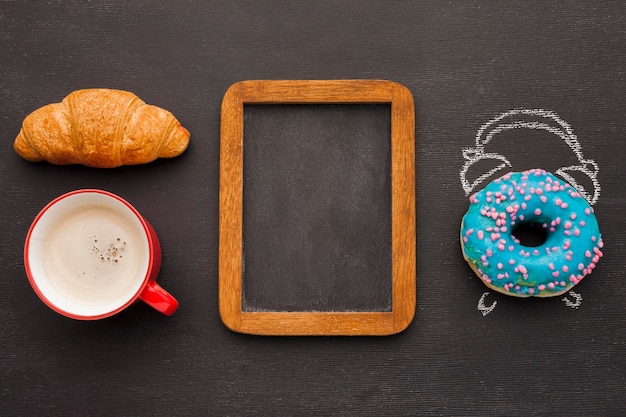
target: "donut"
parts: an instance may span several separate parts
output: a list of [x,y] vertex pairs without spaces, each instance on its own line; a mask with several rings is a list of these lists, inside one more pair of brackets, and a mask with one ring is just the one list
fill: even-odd
[[[463,256],[475,273],[487,287],[504,294],[521,297],[547,297],[560,295],[568,291],[593,270],[601,257],[603,244],[594,210],[583,196],[570,185],[544,170],[533,169],[527,171],[509,173],[493,181],[480,191],[470,197],[470,205],[461,222],[460,236]],[[535,225],[544,229],[545,241],[537,246],[525,246],[515,235],[515,229],[524,224],[528,226]]]

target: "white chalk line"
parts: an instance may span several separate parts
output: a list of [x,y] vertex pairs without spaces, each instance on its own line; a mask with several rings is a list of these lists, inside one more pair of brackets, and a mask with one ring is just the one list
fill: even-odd
[[[515,129],[524,129],[543,130],[560,137],[573,152],[579,161],[579,165],[564,166],[556,170],[555,174],[560,176],[569,183],[592,205],[596,203],[600,195],[601,189],[597,176],[599,167],[594,160],[584,158],[582,148],[570,125],[552,111],[540,109],[525,109],[521,108],[507,111],[490,120],[481,126],[476,135],[476,148],[464,148],[462,152],[465,162],[460,171],[460,182],[467,196],[488,178],[507,167],[512,168],[511,164],[505,156],[495,153],[485,152],[484,147],[500,132]],[[466,175],[470,167],[477,162],[485,159],[499,160],[499,164],[470,183],[467,179]],[[588,192],[583,185],[579,184],[569,172],[574,171],[582,173],[590,178],[593,188],[593,193]],[[530,116],[539,118],[543,121],[533,121],[517,120],[507,123],[501,123],[506,117]],[[557,126],[549,125],[546,121],[556,122]]]
[[493,302],[490,306],[486,306],[485,303],[485,297],[490,294],[490,292],[486,292],[481,295],[481,296],[478,302],[477,308],[481,313],[483,317],[492,312],[495,308],[497,304],[497,301],[493,301]]

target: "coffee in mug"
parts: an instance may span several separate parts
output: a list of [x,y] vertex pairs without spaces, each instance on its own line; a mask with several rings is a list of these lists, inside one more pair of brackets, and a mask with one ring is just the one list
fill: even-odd
[[178,308],[177,300],[156,283],[161,261],[161,252],[158,238],[151,225],[138,212],[134,207],[120,197],[104,190],[75,190],[50,202],[36,217],[28,233],[25,246],[25,268],[32,287],[40,298],[52,309],[68,317],[87,320],[108,317],[124,309],[139,299],[144,301],[168,316]]

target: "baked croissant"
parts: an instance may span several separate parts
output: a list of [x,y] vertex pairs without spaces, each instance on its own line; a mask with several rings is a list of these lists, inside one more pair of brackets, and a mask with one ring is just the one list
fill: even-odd
[[160,157],[165,158],[178,156],[187,148],[189,141],[189,133],[170,112],[161,108],[146,104],[138,97],[131,92],[109,89],[86,89],[72,92],[59,103],[48,104],[34,111],[25,118],[20,131],[14,142],[14,149],[23,158],[29,161],[36,162],[45,160],[54,164],[81,164],[93,167],[110,168],[122,165],[130,165],[148,163]]

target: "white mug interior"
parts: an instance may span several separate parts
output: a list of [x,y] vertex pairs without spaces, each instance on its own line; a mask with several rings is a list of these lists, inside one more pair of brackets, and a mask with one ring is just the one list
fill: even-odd
[[[27,238],[25,252],[25,263],[31,284],[41,299],[56,311],[67,316],[78,318],[95,318],[107,316],[119,311],[135,301],[149,277],[151,258],[151,248],[146,227],[139,214],[125,201],[108,193],[95,190],[85,190],[66,194],[58,198],[43,209],[32,224]],[[59,242],[54,243],[51,234],[58,234],[70,218],[83,215],[89,210],[98,210],[93,213],[112,213],[122,223],[125,230],[121,232],[125,237],[116,243],[97,242],[99,236],[87,230],[87,226],[81,224],[72,224],[72,237],[67,237],[68,241],[81,234],[81,247],[89,239],[89,248],[80,248],[81,255],[74,253],[68,254],[59,246]],[[81,257],[91,257],[89,266],[97,262],[103,265],[109,264],[108,276],[92,277],[84,270],[80,270],[83,261]],[[132,236],[132,253],[124,252],[132,256],[132,274],[117,274],[111,265],[115,262],[125,267],[130,261],[121,257],[126,244],[127,236]],[[93,289],[74,291],[74,287],[87,284],[88,279],[101,279]],[[60,265],[58,271],[64,270],[64,277],[59,277],[59,273],[50,273],[50,266],[63,262],[71,265]],[[106,279],[112,278],[116,282],[114,290],[106,287]],[[92,216],[91,223],[112,229],[104,220],[96,222]],[[120,280],[120,275],[124,275],[124,279]],[[110,245],[106,249],[103,244]]]

